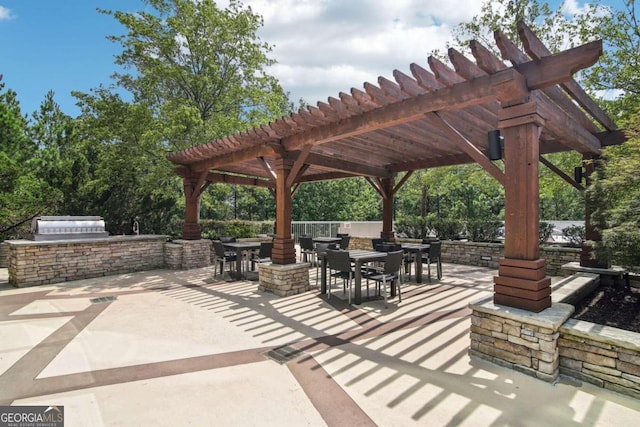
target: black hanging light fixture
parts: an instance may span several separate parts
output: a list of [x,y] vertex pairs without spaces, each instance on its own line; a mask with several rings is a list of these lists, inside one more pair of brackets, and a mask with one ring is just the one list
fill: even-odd
[[489,154],[489,159],[493,161],[494,160],[498,160],[502,158],[502,151],[504,147],[504,137],[501,136],[499,130],[492,130],[488,132]]
[[582,182],[583,174],[583,168],[580,166],[574,168],[574,179],[577,183],[581,183]]

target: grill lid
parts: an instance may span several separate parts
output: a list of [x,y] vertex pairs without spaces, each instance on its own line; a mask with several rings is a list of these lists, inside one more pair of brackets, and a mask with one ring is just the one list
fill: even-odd
[[98,216],[42,216],[36,217],[32,220],[30,239],[38,241],[47,240],[59,240],[82,239],[99,238],[108,237],[109,233],[105,231],[105,223],[102,217]]

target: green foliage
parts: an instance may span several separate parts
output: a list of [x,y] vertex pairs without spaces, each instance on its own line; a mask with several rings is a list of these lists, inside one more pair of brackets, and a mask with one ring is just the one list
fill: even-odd
[[347,179],[307,183],[303,184],[295,194],[292,201],[292,219],[299,221],[360,221],[381,220],[381,201],[374,189],[362,178],[351,178]]
[[161,120],[162,128],[161,132],[172,150],[185,148],[235,133],[283,114],[288,106],[286,96],[276,80],[265,72],[265,68],[275,62],[267,56],[272,48],[257,37],[257,31],[262,25],[262,18],[249,8],[245,9],[239,1],[231,0],[227,9],[220,9],[213,0],[194,1],[188,0],[144,0],[148,7],[144,10],[131,13],[119,11],[100,11],[116,18],[126,29],[125,35],[108,37],[124,49],[116,58],[116,64],[135,70],[135,73],[115,73],[119,85],[130,91],[136,100],[147,103]]
[[[540,164],[540,219],[546,219],[565,220],[584,219],[584,193],[575,189],[553,171]],[[550,162],[563,171],[569,176],[573,176],[573,172],[574,168],[582,165],[582,158],[581,154],[573,151],[544,155]]]
[[625,0],[625,10],[614,10],[608,7],[600,7],[602,17],[595,28],[604,42],[604,52],[595,65],[584,71],[584,83],[592,92],[606,95],[610,98],[613,94],[616,99],[612,102],[607,102],[605,106],[613,116],[619,119],[627,119],[638,111],[640,107],[640,22],[635,0]]
[[61,194],[59,190],[49,184],[42,174],[43,168],[33,159],[38,153],[38,147],[28,136],[29,129],[27,120],[22,116],[16,93],[10,89],[6,90],[4,83],[0,82],[0,239],[21,237],[29,230],[30,220],[35,216],[53,212],[61,201]]
[[394,224],[395,226],[395,232],[400,235],[404,235],[409,238],[421,239],[426,238],[429,234],[430,230],[427,224],[426,218],[422,216],[405,216],[396,220]]
[[580,225],[573,225],[575,226],[570,226],[563,229],[562,232],[563,236],[566,237],[569,242],[568,245],[570,247],[580,248],[585,239],[585,227]]
[[463,234],[465,230],[465,223],[459,219],[450,217],[438,217],[432,214],[427,217],[427,223],[429,228],[434,231],[437,237],[442,240],[455,240],[460,238]]
[[90,153],[94,167],[91,180],[85,186],[87,200],[86,211],[104,216],[108,232],[115,234],[131,234],[134,219],[139,221],[141,233],[164,233],[164,227],[174,215],[179,215],[180,181],[165,159],[165,149],[156,132],[157,122],[148,106],[142,103],[129,103],[122,100],[120,96],[100,87],[89,94],[76,93],[83,113],[78,120],[79,131]]
[[[495,45],[493,34],[494,30],[500,30],[511,40],[518,45],[519,41],[517,26],[517,21],[524,21],[539,37],[552,53],[597,39],[596,28],[603,19],[600,9],[596,4],[586,4],[576,16],[568,16],[563,13],[561,6],[554,11],[546,1],[530,0],[484,0],[480,13],[468,22],[461,23],[452,30],[454,41],[447,47],[452,47],[463,52],[469,52],[468,41],[473,39],[478,41],[487,48],[493,51],[497,56],[501,56]],[[435,51],[435,56],[444,57],[442,53]]]
[[546,243],[550,238],[552,234],[554,227],[552,223],[541,221],[539,224],[539,240],[540,244]]
[[499,229],[504,223],[500,220],[489,220],[475,219],[467,222],[466,227],[467,235],[470,240],[476,242],[493,242],[499,239]]
[[269,221],[260,222],[239,220],[222,221],[214,220],[201,220],[200,223],[203,238],[212,239],[219,239],[222,237],[227,237],[246,238],[255,237],[259,234],[269,234],[273,232],[274,223]]
[[599,161],[593,183],[588,190],[587,196],[595,209],[592,214],[592,222],[600,232],[602,236],[602,241],[594,246],[599,260],[612,262],[626,267],[637,268],[640,264],[640,187],[640,176],[638,172],[640,165],[640,114],[636,113],[629,121],[627,131],[628,140],[625,144],[606,148],[603,154],[603,160]]

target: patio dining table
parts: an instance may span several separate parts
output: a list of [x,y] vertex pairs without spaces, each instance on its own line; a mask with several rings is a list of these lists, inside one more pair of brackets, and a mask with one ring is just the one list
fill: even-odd
[[428,253],[430,246],[429,244],[411,243],[401,243],[402,251],[414,254],[416,265],[416,283],[422,283],[422,253]]
[[[384,261],[387,255],[387,252],[382,252],[366,250],[348,250],[350,259],[354,264],[354,281],[355,283],[354,304],[362,304],[362,298],[361,285],[362,279],[362,265],[367,262],[376,261]],[[321,277],[321,294],[327,294],[327,264],[324,259],[322,262]],[[395,296],[395,290],[392,286],[391,293],[391,297]]]
[[235,279],[239,281],[242,277],[242,271],[241,267],[243,258],[247,263],[247,271],[250,257],[247,252],[259,249],[261,242],[257,241],[246,241],[244,242],[223,242],[225,249],[229,249],[234,251],[237,253],[236,260],[236,275]]

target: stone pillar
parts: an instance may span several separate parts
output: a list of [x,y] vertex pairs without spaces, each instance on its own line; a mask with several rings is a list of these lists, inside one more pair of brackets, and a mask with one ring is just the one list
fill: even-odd
[[287,179],[293,166],[294,161],[286,156],[286,155],[277,159],[273,165],[276,172],[276,235],[273,246],[271,259],[274,264],[292,264],[296,263],[296,254],[294,240],[291,234],[291,204],[292,200],[291,191],[291,187],[287,185]]
[[206,267],[211,265],[212,253],[212,244],[211,240],[205,239],[201,239],[199,240],[176,240],[172,243],[181,246],[180,254],[180,263],[179,267],[184,270]]
[[551,297],[550,278],[546,277],[545,260],[540,258],[539,238],[539,137],[545,120],[538,114],[536,102],[532,102],[505,108],[499,113],[499,127],[504,138],[505,190],[505,257],[500,260],[498,275],[494,277],[494,303],[539,312],[551,306]]
[[394,182],[394,176],[382,179],[382,190],[385,195],[382,202],[383,206],[383,224],[380,237],[386,241],[395,241],[395,235],[393,229],[393,219],[394,207],[393,200],[394,196],[393,192]]
[[471,331],[470,335],[471,341],[469,352],[470,356],[477,357],[551,383],[558,379],[560,358],[559,351],[559,329],[573,312],[574,308],[568,304],[556,303],[550,308],[541,313],[535,314],[524,310],[494,305],[491,301],[476,304],[472,304]]
[[294,295],[305,292],[310,290],[309,277],[309,263],[303,263],[280,265],[268,263],[258,263],[259,273],[259,290],[273,293],[281,297]]

